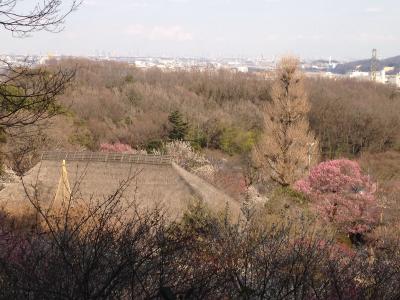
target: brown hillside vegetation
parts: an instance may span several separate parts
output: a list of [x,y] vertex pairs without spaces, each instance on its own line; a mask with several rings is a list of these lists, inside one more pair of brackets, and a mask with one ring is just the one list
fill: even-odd
[[[65,60],[51,64],[60,64],[65,67],[78,66],[77,76],[73,88],[60,100],[70,112],[67,117],[74,129],[68,133],[65,143],[96,150],[101,142],[121,141],[136,147],[145,147],[149,142],[166,138],[169,130],[168,116],[172,111],[179,110],[189,122],[190,128],[188,139],[198,141],[203,146],[220,149],[230,154],[247,152],[253,147],[263,128],[261,105],[271,99],[271,83],[251,74],[235,74],[223,71],[214,73],[208,72],[163,72],[157,69],[141,70],[125,64],[110,62],[93,62],[85,60]],[[350,80],[307,79],[306,90],[311,102],[310,125],[320,141],[323,152],[326,156],[333,157],[358,155],[362,151],[379,151],[400,148],[400,95],[391,87]],[[65,121],[59,120],[55,127],[62,131]]]
[[[218,158],[215,163],[219,165],[226,158],[235,163],[227,169],[225,163],[211,183],[221,188],[236,199],[243,198],[246,186],[247,169],[241,156],[250,152],[263,132],[263,123],[262,106],[271,101],[271,82],[253,74],[237,74],[224,71],[216,72],[164,72],[157,69],[141,70],[126,64],[111,62],[95,62],[87,60],[63,60],[50,62],[50,67],[58,66],[69,67],[77,66],[77,74],[72,87],[60,100],[66,113],[53,119],[46,130],[47,137],[35,144],[39,150],[98,150],[101,143],[110,143],[119,141],[130,145],[134,148],[145,148],[150,144],[159,145],[158,141],[167,140],[170,129],[168,117],[174,110],[179,110],[189,124],[189,131],[187,139],[196,143],[197,148],[208,148],[207,152]],[[309,114],[310,127],[320,142],[323,158],[353,157],[361,154],[374,153],[390,150],[396,153],[400,148],[400,96],[395,90],[388,86],[350,80],[309,79],[305,79],[305,89],[311,103],[311,110]],[[17,144],[9,138],[9,146],[14,152]],[[376,153],[375,162],[385,158]],[[32,161],[25,164],[36,163],[38,156],[33,156]],[[263,185],[261,190],[271,190],[270,186]],[[392,182],[389,186],[379,185],[385,189],[392,189]],[[25,140],[24,144],[34,145],[31,140]],[[226,154],[240,154],[231,159]],[[393,164],[399,164],[399,160],[393,159]],[[279,207],[283,206],[284,201],[279,201]],[[21,145],[22,150],[26,149],[27,145]],[[376,177],[372,169],[371,176]]]
[[[242,203],[236,202],[202,179],[175,165],[128,164],[121,153],[96,153],[101,161],[78,161],[71,158],[66,161],[69,182],[78,205],[88,204],[89,209],[79,210],[78,219],[69,205],[61,205],[60,214],[48,214],[39,207],[27,214],[21,207],[28,202],[21,182],[7,184],[0,197],[21,214],[19,218],[0,210],[0,298],[11,299],[37,298],[42,299],[110,298],[154,299],[241,299],[399,299],[398,197],[399,127],[399,98],[390,87],[345,80],[307,79],[306,91],[311,101],[310,126],[319,139],[324,157],[357,156],[364,170],[358,175],[372,187],[377,179],[382,216],[381,220],[372,220],[369,232],[354,232],[358,239],[350,239],[349,231],[331,222],[325,222],[312,208],[312,198],[288,187],[277,188],[260,180],[246,157],[263,132],[263,118],[260,108],[272,98],[270,82],[253,75],[226,73],[174,72],[166,73],[156,70],[143,71],[127,65],[107,62],[61,61],[62,66],[78,64],[77,78],[72,89],[60,99],[65,113],[52,120],[51,127],[40,141],[26,140],[20,146],[8,140],[8,146],[21,153],[32,148],[97,150],[107,143],[110,148],[121,146],[144,148],[150,144],[160,146],[159,153],[168,148],[157,140],[167,141],[170,132],[169,115],[178,109],[183,116],[183,123],[189,123],[189,132],[185,138],[207,154],[207,166],[217,166],[212,184],[231,188],[231,194],[244,195]],[[44,159],[23,177],[26,188],[35,199],[54,199],[60,182],[61,160]],[[363,197],[367,191],[358,182],[350,187],[345,176],[343,193],[338,196]],[[338,188],[320,196],[336,199]],[[36,162],[37,156],[31,155],[21,166]],[[132,204],[133,214],[126,214],[126,203]],[[130,176],[133,182],[129,187],[123,184]],[[193,198],[203,199],[190,205]],[[261,195],[259,186],[268,191]],[[356,212],[349,222],[358,217]],[[258,201],[252,201],[252,192]],[[115,159],[107,162],[109,155]],[[375,194],[370,202],[375,204]],[[128,145],[111,143],[118,141]]]
[[[219,171],[211,183],[221,188],[237,200],[243,198],[247,184],[259,180],[248,178],[246,163],[243,157],[249,153],[260,138],[264,129],[262,107],[272,99],[272,87],[270,81],[253,74],[232,73],[226,71],[214,72],[184,71],[166,72],[157,69],[141,70],[123,63],[107,62],[95,62],[86,60],[49,61],[49,68],[62,67],[77,67],[76,79],[68,92],[60,98],[65,113],[52,119],[40,140],[24,139],[20,145],[12,139],[8,138],[8,148],[13,152],[12,159],[34,146],[38,153],[22,164],[27,169],[38,160],[40,150],[98,150],[101,143],[122,142],[136,148],[146,148],[150,145],[160,146],[160,141],[167,141],[171,127],[167,116],[178,109],[190,126],[186,139],[192,141],[196,149],[208,148],[207,152],[218,159],[211,159]],[[309,118],[311,129],[319,141],[323,158],[351,157],[390,150],[397,153],[400,148],[400,96],[392,87],[350,80],[305,79],[305,89],[311,103]],[[271,190],[271,186],[263,185],[260,190]],[[375,160],[379,162],[383,157],[376,153]],[[400,164],[395,158],[393,164]],[[372,177],[377,177],[371,170]]]
[[[107,62],[95,62],[87,60],[64,60],[50,62],[49,67],[77,67],[77,74],[72,87],[60,99],[66,113],[53,119],[45,132],[47,137],[35,144],[39,150],[98,150],[101,143],[122,142],[136,148],[158,147],[161,141],[166,141],[171,129],[168,116],[178,109],[190,126],[186,139],[192,141],[197,148],[207,148],[209,153],[218,158],[217,165],[226,158],[231,161],[227,154],[236,155],[233,159],[234,165],[224,172],[220,171],[212,183],[222,188],[235,198],[243,197],[245,185],[246,168],[243,156],[250,152],[261,136],[264,129],[262,109],[263,105],[271,101],[272,87],[270,81],[253,74],[232,73],[226,71],[214,72],[184,71],[166,72],[157,69],[141,70],[123,63]],[[311,104],[309,118],[311,130],[319,141],[323,159],[359,156],[364,153],[377,153],[389,150],[396,152],[400,149],[400,94],[389,86],[344,79],[340,80],[305,78],[305,89]],[[31,140],[26,140],[20,148],[24,149],[33,144]],[[14,152],[16,143],[10,139],[9,146]]]
[[378,187],[379,197],[381,200],[384,211],[384,219],[389,223],[395,223],[399,221],[400,207],[400,153],[392,151],[384,153],[364,154],[360,160],[362,167],[378,181]]
[[311,126],[319,138],[324,153],[330,157],[357,155],[366,150],[374,152],[378,152],[390,149],[400,149],[400,94],[390,87],[384,85],[367,82],[358,82],[350,80],[337,80],[315,79],[308,82],[308,90],[312,104],[310,116]]

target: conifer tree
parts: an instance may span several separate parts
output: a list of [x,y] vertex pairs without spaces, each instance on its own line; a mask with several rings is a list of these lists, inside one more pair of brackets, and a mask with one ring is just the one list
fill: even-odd
[[172,128],[169,134],[169,138],[172,140],[184,140],[187,134],[188,134],[189,126],[187,122],[184,119],[183,115],[177,110],[176,110],[169,115],[168,119],[172,126]]
[[314,150],[319,148],[313,136],[310,131],[308,119],[307,115],[310,109],[310,104],[305,91],[303,76],[299,69],[299,62],[296,58],[290,57],[285,57],[278,63],[272,90],[272,100],[264,108],[264,133],[255,151],[255,158],[259,166],[264,173],[283,186],[287,186],[293,183],[300,178],[310,165],[310,155],[316,153],[310,153],[311,145]]

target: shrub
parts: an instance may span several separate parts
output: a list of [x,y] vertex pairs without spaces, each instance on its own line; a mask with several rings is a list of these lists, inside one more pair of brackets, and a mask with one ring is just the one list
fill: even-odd
[[311,203],[317,214],[327,222],[335,224],[340,229],[353,236],[362,234],[370,230],[377,221],[378,213],[378,209],[377,200],[375,196],[376,186],[368,176],[363,175],[360,167],[357,162],[344,159],[330,161],[324,162],[313,168],[308,177],[295,183],[295,189],[307,195],[311,199]]
[[362,250],[351,251],[344,245],[335,243],[326,232],[313,230],[306,222],[286,220],[288,224],[272,224],[268,221],[262,222],[253,215],[241,222],[231,221],[229,211],[221,215],[213,213],[202,201],[191,203],[181,219],[174,222],[168,221],[163,210],[158,209],[147,211],[141,210],[134,201],[125,211],[122,186],[115,194],[103,200],[88,202],[87,209],[81,211],[81,217],[76,219],[69,214],[69,208],[62,209],[59,216],[42,213],[32,219],[34,227],[24,231],[12,229],[4,235],[0,211],[0,299],[283,299],[287,300],[308,299],[397,299],[400,286],[399,246],[395,242],[391,248],[377,249],[376,258],[369,261]]
[[86,148],[87,149],[93,150],[95,147],[95,142],[90,132],[76,132],[68,138],[68,142],[72,144],[73,145],[78,145]]
[[207,145],[207,137],[206,133],[202,130],[200,128],[191,126],[187,135],[187,140],[190,141],[191,145],[195,150],[199,150],[206,147]]
[[146,151],[149,153],[151,153],[155,151],[163,151],[164,145],[162,140],[158,139],[156,140],[151,140],[146,146]]
[[245,153],[251,151],[251,150],[255,144],[256,140],[256,136],[255,132],[251,131],[247,131],[237,127],[229,127],[223,129],[221,136],[219,141],[220,149],[227,153],[231,155]]

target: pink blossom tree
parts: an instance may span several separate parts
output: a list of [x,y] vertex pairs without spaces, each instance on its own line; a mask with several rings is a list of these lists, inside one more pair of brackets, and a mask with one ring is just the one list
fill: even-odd
[[133,153],[134,151],[131,147],[130,145],[120,143],[120,142],[112,144],[108,143],[102,143],[100,146],[100,151],[103,152],[109,152],[128,153]]
[[373,225],[377,222],[379,213],[377,202],[375,195],[376,189],[376,184],[371,181],[369,176],[363,175],[359,164],[356,162],[344,159],[330,161],[324,162],[313,168],[306,179],[300,180],[295,183],[295,189],[305,194],[310,198],[313,208],[320,217],[327,222],[332,223],[351,236],[360,235],[370,230]]

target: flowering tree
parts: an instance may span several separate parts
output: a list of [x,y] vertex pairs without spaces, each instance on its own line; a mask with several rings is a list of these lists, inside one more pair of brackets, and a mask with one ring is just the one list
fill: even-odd
[[371,182],[369,176],[363,176],[359,163],[345,159],[340,159],[321,163],[310,171],[308,178],[295,182],[295,189],[309,196],[313,206],[317,213],[326,221],[336,225],[350,235],[362,234],[371,229],[372,225],[376,224],[378,217],[378,207],[375,195],[376,189],[376,184]]
[[134,152],[130,145],[120,143],[120,142],[116,143],[112,143],[114,144],[106,143],[102,143],[100,146],[100,151],[103,152],[113,152],[126,153],[130,153]]
[[138,150],[134,149],[129,145],[118,142],[118,143],[111,144],[109,143],[102,143],[100,146],[100,151],[103,152],[114,152],[121,153],[138,154],[142,154],[144,155],[148,153],[144,150]]
[[[197,151],[195,151],[189,142],[183,141],[172,141],[165,145],[164,153],[171,156],[176,164],[180,165],[181,167],[202,177],[205,179],[212,180],[216,172],[214,167],[208,159],[203,155]],[[152,152],[159,155],[162,154],[160,150],[156,150]]]

